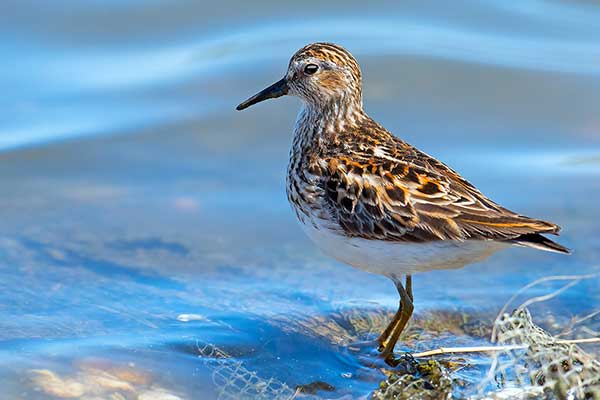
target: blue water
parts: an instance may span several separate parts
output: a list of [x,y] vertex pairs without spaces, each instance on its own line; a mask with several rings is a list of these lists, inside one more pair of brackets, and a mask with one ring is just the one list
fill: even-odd
[[[335,319],[339,313],[373,314],[396,307],[396,291],[387,279],[357,271],[322,256],[299,230],[285,198],[284,174],[298,101],[290,97],[265,103],[241,114],[233,110],[236,104],[283,75],[289,56],[310,41],[335,41],[355,53],[363,69],[366,111],[397,135],[451,165],[495,200],[526,215],[552,220],[564,227],[560,242],[575,250],[571,258],[516,248],[461,270],[425,273],[415,277],[416,313],[463,310],[497,312],[516,290],[535,279],[549,275],[597,273],[600,262],[600,50],[600,7],[593,2],[523,1],[402,2],[402,6],[365,6],[364,2],[312,2],[247,4],[238,0],[215,3],[131,1],[52,2],[6,1],[0,5],[1,96],[0,154],[0,383],[7,398],[54,399],[70,378],[88,388],[78,398],[113,394],[94,378],[90,365],[110,371],[127,367],[148,378],[122,393],[167,392],[182,399],[227,398],[214,372],[229,370],[210,356],[201,357],[198,349],[209,343],[233,357],[228,362],[289,388],[323,380],[337,389],[319,394],[325,398],[368,396],[384,377],[369,346],[355,351],[337,343],[335,335],[306,328],[308,321]],[[550,309],[564,320],[599,308],[598,279],[583,282],[537,310],[540,316]],[[401,347],[427,349],[438,345],[481,344],[483,339],[446,335]],[[47,370],[62,380],[51,387],[34,370]],[[557,286],[544,285],[527,295],[545,294]],[[476,382],[481,371],[473,371],[470,378]],[[366,333],[357,341],[375,338]]]

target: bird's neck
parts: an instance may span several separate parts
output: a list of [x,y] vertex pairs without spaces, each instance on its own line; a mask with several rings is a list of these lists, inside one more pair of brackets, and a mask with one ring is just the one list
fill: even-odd
[[310,147],[317,147],[336,142],[340,133],[358,126],[367,117],[363,109],[361,101],[333,101],[328,103],[304,103],[298,115],[294,131],[295,135],[294,142],[295,147],[298,146],[305,148]]

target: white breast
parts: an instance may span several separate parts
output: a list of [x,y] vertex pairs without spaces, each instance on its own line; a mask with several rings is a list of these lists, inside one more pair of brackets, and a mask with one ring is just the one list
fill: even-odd
[[484,260],[492,254],[509,246],[509,244],[493,241],[469,240],[460,242],[456,241],[440,241],[424,243],[409,243],[378,240],[370,240],[359,238],[350,238],[325,227],[301,223],[303,229],[315,244],[326,254],[344,263],[365,271],[390,277],[394,275],[411,274],[433,270],[461,268],[466,265]]

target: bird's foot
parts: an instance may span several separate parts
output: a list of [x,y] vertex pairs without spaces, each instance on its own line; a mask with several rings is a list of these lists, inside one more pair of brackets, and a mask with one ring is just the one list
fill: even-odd
[[416,371],[417,362],[414,358],[411,353],[405,353],[400,356],[396,356],[394,353],[385,356],[384,360],[387,365],[395,369],[400,369],[407,373],[411,373]]

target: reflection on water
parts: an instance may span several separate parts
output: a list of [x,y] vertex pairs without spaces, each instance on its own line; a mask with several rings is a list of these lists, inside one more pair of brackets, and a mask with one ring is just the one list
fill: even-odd
[[[239,2],[165,4],[130,0],[125,2],[57,2],[45,7],[26,1],[1,4],[0,40],[6,59],[0,66],[3,118],[0,122],[0,322],[0,383],[15,398],[47,398],[69,388],[81,398],[114,395],[159,399],[226,397],[212,380],[238,361],[256,382],[276,382],[282,391],[320,382],[333,386],[335,392],[319,391],[324,397],[365,396],[384,378],[371,347],[357,344],[371,339],[396,303],[395,290],[384,278],[356,271],[323,257],[300,233],[287,204],[282,181],[298,102],[289,98],[257,106],[254,113],[234,113],[234,105],[284,72],[289,55],[310,40],[338,41],[355,53],[364,68],[366,110],[401,137],[451,164],[497,201],[526,214],[555,221],[565,228],[560,241],[576,251],[570,258],[516,248],[462,270],[427,273],[415,277],[418,339],[406,338],[401,350],[487,343],[487,335],[477,335],[457,322],[442,324],[445,315],[477,310],[484,326],[516,289],[543,275],[596,272],[599,259],[599,218],[600,90],[600,8],[587,2],[461,2],[450,5],[408,1],[400,7],[363,10],[363,2],[279,5],[268,1],[243,10]],[[548,309],[565,320],[598,308],[597,281],[584,282],[537,310],[540,316]],[[474,358],[466,380],[478,381],[486,360]],[[226,362],[201,351],[216,348],[232,357]],[[541,286],[527,295],[545,294],[551,286]]]

